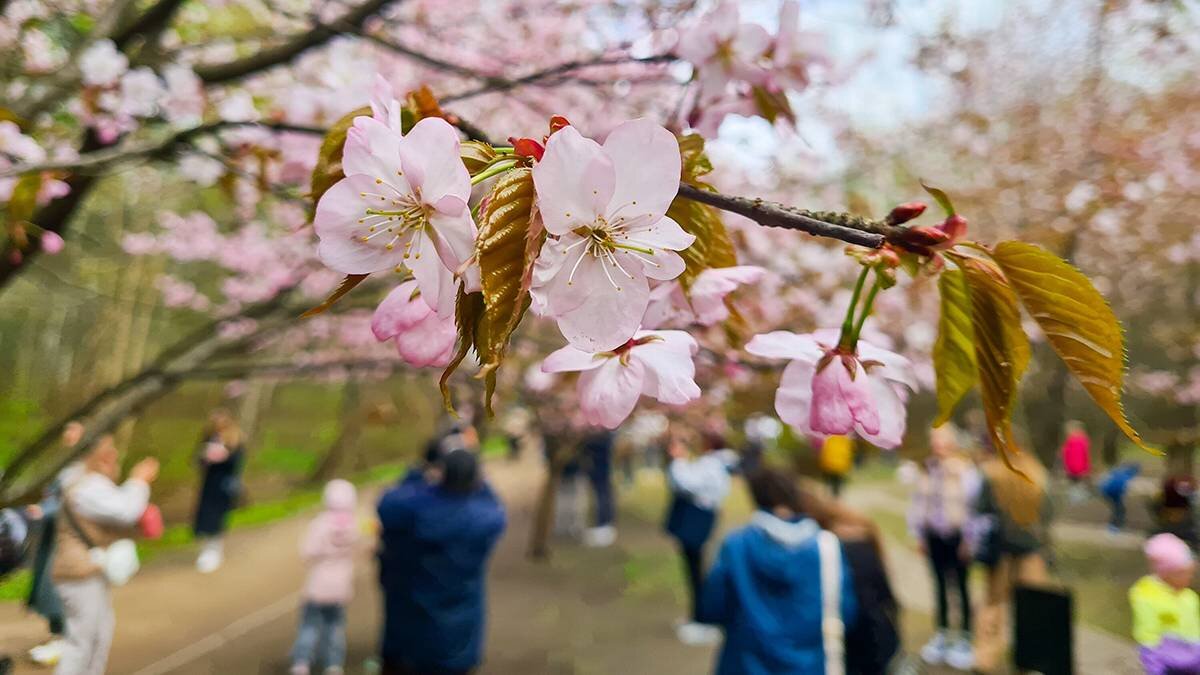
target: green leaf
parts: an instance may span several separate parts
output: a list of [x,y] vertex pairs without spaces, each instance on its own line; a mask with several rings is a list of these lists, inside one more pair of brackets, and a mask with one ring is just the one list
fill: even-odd
[[347,133],[356,117],[372,115],[369,107],[363,107],[345,115],[332,125],[322,142],[310,182],[312,199],[315,204],[328,189],[343,178],[342,159]]
[[946,213],[947,217],[954,216],[956,212],[950,199],[944,191],[938,188],[929,185],[921,181],[922,186],[938,203]]
[[544,236],[544,230],[534,226],[534,188],[531,170],[521,167],[504,173],[495,184],[479,219],[479,232],[476,242],[476,253],[480,268],[484,309],[479,321],[481,338],[476,346],[482,368],[478,376],[486,380],[485,407],[491,415],[491,401],[495,386],[496,371],[502,363],[512,334],[522,319],[530,303],[529,290],[532,280],[532,268]]
[[463,141],[460,145],[460,156],[470,175],[475,176],[490,166],[496,159],[498,154],[491,145],[478,141]]
[[370,275],[366,274],[352,274],[346,276],[335,289],[321,304],[308,310],[302,314],[300,318],[308,318],[317,315],[326,311],[344,296],[365,280]]
[[939,426],[948,421],[958,403],[977,381],[977,367],[975,355],[971,297],[963,271],[946,269],[939,277],[939,286],[941,305],[937,339],[933,348],[933,362],[935,370],[938,414],[933,426]]
[[[737,256],[731,239],[716,209],[692,200],[676,197],[665,214],[674,220],[687,232],[695,236],[697,240],[688,248],[679,252],[685,262],[685,271],[679,278],[685,290],[704,269],[737,266]],[[712,167],[704,151],[704,139],[695,133],[678,137],[681,155],[681,182],[703,189],[712,189],[709,185],[698,179],[711,171]]]
[[1021,325],[1020,310],[1015,294],[998,267],[991,260],[954,254],[949,254],[962,270],[970,296],[972,329],[975,337],[974,348],[981,395],[989,433],[994,447],[1007,465],[1009,450],[1017,451],[1012,437],[1011,420],[1019,383],[1030,359],[1030,345]]
[[1108,303],[1085,275],[1067,262],[1038,246],[1018,241],[1006,241],[997,245],[992,254],[1028,312],[1039,325],[1055,351],[1097,404],[1132,441],[1144,449],[1149,449],[1127,420],[1121,398],[1125,366],[1124,340],[1121,325]]

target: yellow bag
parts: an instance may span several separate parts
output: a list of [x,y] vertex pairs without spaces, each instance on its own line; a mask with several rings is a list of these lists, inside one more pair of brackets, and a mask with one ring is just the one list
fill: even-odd
[[853,464],[854,441],[849,437],[841,435],[827,437],[822,447],[819,458],[819,467],[823,473],[841,476],[849,473]]

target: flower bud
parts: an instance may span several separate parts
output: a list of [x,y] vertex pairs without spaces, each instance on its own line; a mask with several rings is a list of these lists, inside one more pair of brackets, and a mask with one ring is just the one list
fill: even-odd
[[947,218],[944,222],[936,227],[945,233],[950,241],[956,241],[966,234],[968,220],[961,216],[956,214]]
[[549,133],[552,134],[571,124],[567,118],[561,115],[555,115],[550,118],[549,129],[550,129]]
[[886,218],[887,223],[893,225],[899,225],[914,219],[921,215],[927,209],[926,204],[919,202],[909,202],[897,206],[893,208]]
[[540,161],[544,155],[545,149],[541,143],[529,138],[520,138],[510,137],[509,140],[513,145],[515,154],[518,156],[531,158],[535,160]]

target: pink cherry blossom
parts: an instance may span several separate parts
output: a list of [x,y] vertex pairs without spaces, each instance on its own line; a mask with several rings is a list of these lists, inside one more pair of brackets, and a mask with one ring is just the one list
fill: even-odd
[[54,232],[46,231],[42,233],[40,241],[41,250],[48,255],[54,255],[59,253],[63,250],[65,243],[62,237]]
[[681,161],[676,140],[668,130],[648,120],[638,119],[616,126],[602,146],[582,136],[574,127],[568,126],[550,136],[543,159],[532,169],[541,217],[550,236],[544,244],[534,270],[532,293],[535,311],[555,318],[563,335],[576,348],[594,352],[611,350],[623,345],[640,325],[649,300],[648,279],[671,280],[683,272],[685,264],[676,252],[687,248],[696,239],[664,214],[678,190]]
[[580,409],[588,423],[612,429],[620,425],[631,413],[640,396],[645,395],[670,405],[683,405],[699,398],[702,392],[694,381],[695,373],[693,357],[699,349],[696,342],[687,332],[670,330],[666,331],[639,331],[627,342],[616,350],[594,353],[584,351],[569,345],[549,355],[542,363],[542,371],[549,373],[581,371],[577,386]]
[[436,117],[421,120],[404,136],[371,117],[358,117],[349,133],[342,165],[347,176],[328,190],[318,203],[313,225],[320,239],[318,253],[325,265],[347,274],[363,274],[409,267],[417,281],[424,299],[442,317],[452,316],[456,291],[452,274],[472,256],[476,229],[466,204],[470,196],[470,178],[460,158],[458,133],[445,121]]
[[911,364],[905,357],[859,340],[856,354],[845,353],[837,348],[839,332],[835,330],[822,330],[801,336],[784,330],[755,336],[746,346],[746,352],[762,357],[789,359],[776,394],[776,411],[782,419],[802,433],[816,436],[854,433],[882,448],[895,448],[901,443],[905,431],[907,390],[917,388]]
[[116,48],[115,44],[110,40],[105,39],[96,42],[86,49],[80,57],[79,63],[83,84],[90,86],[107,86],[115,83],[128,68],[128,58]]
[[699,274],[689,289],[688,298],[696,318],[696,322],[706,326],[713,325],[729,318],[729,310],[725,302],[725,297],[734,291],[739,285],[756,283],[762,279],[766,272],[763,268],[755,266],[732,266],[734,267],[706,269]]
[[827,64],[824,37],[820,34],[799,30],[799,3],[794,0],[786,0],[781,7],[779,29],[772,53],[771,82],[778,89],[802,90],[810,83],[812,66],[816,64]]
[[454,353],[457,335],[453,317],[439,317],[420,295],[416,281],[410,280],[395,287],[377,308],[371,322],[371,328],[377,340],[384,341],[394,338],[399,355],[406,362],[415,367],[443,367],[449,363]]
[[700,19],[696,24],[682,34],[677,51],[682,58],[692,63],[697,70],[700,87],[700,98],[705,101],[722,97],[731,81],[743,81],[752,84],[764,84],[767,72],[759,64],[771,47],[771,37],[761,25],[741,22],[736,2],[723,2],[714,10]]

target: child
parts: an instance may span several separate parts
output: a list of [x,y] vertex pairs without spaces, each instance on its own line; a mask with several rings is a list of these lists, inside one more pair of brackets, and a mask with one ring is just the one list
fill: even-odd
[[292,675],[308,675],[315,662],[324,664],[326,675],[342,675],[345,656],[345,607],[352,597],[354,574],[354,556],[358,541],[355,519],[356,491],[352,484],[343,480],[332,480],[324,488],[324,510],[311,523],[301,544],[301,554],[310,568],[304,590],[304,604],[300,627],[292,652]]
[[1166,675],[1200,672],[1200,598],[1195,591],[1189,588],[1195,569],[1191,551],[1183,541],[1171,534],[1160,534],[1148,539],[1144,549],[1152,573],[1136,582],[1129,593],[1133,616],[1133,637],[1140,646],[1140,656],[1146,675]]
[[1100,489],[1103,496],[1109,501],[1112,512],[1112,516],[1108,528],[1110,532],[1118,532],[1125,526],[1126,508],[1124,500],[1130,484],[1140,471],[1140,465],[1135,462],[1129,462],[1120,465],[1110,471],[1101,482]]

